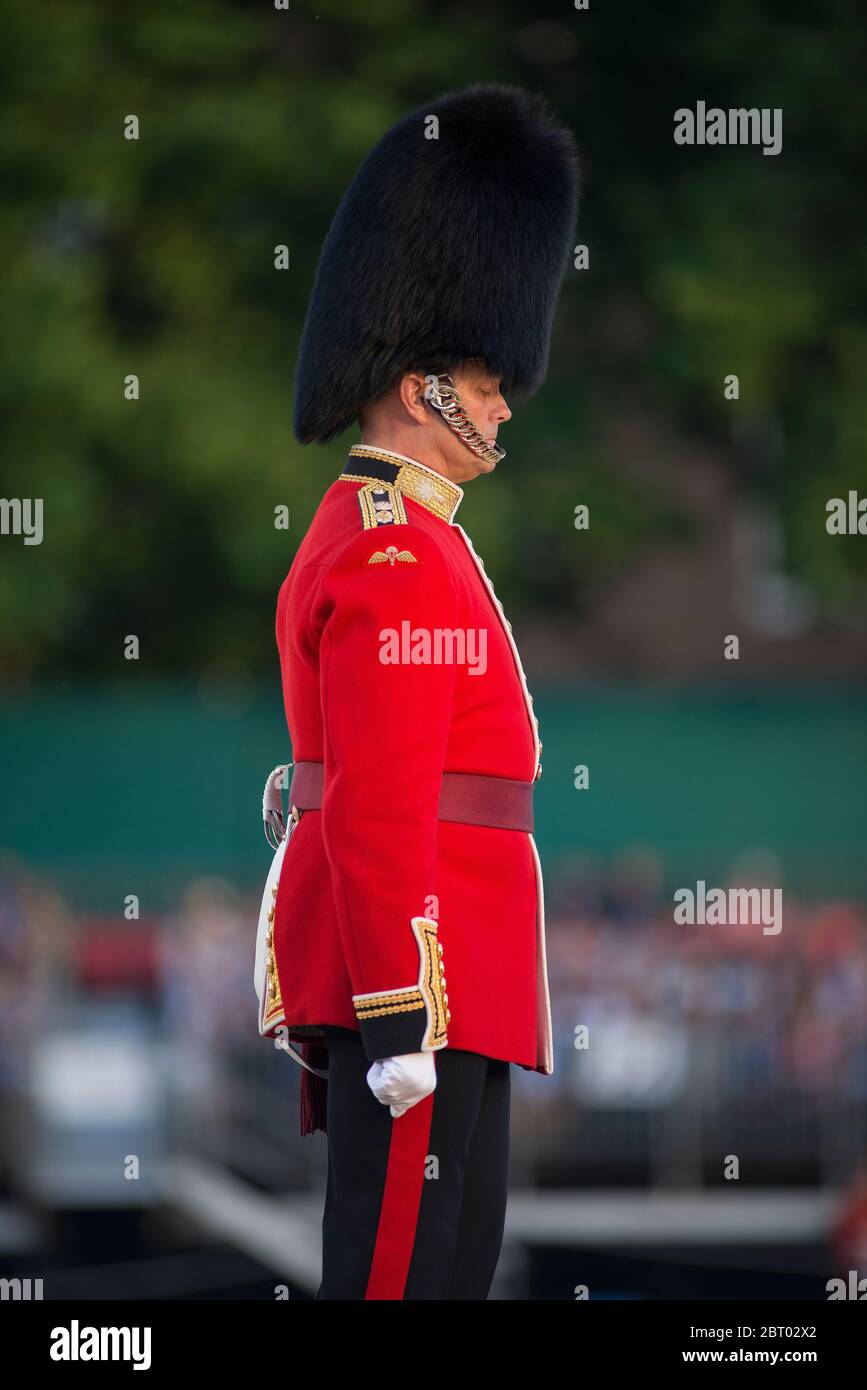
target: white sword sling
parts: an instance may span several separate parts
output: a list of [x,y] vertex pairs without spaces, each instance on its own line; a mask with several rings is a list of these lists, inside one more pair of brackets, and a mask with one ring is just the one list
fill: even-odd
[[[264,1023],[269,995],[268,961],[273,952],[273,927],[275,916],[277,894],[286,848],[299,821],[299,814],[293,806],[289,819],[288,827],[283,813],[282,790],[288,786],[289,771],[294,764],[277,766],[270,774],[266,782],[263,796],[262,809],[265,836],[274,853],[263,894],[258,923],[254,968],[254,987],[259,1003],[259,1034],[264,1037],[266,1032]],[[311,1073],[327,1079],[328,1070],[311,1066],[283,1037],[278,1045]]]

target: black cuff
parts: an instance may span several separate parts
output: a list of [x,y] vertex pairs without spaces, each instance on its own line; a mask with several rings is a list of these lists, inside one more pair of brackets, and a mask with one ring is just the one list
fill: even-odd
[[421,1006],[408,1011],[364,1018],[364,1009],[356,1006],[362,1044],[368,1060],[372,1062],[382,1058],[420,1052],[428,1029],[426,1010],[422,1001]]
[[411,925],[419,949],[421,966],[418,985],[352,995],[364,1051],[369,1060],[429,1050],[433,1051],[448,1045],[447,1026],[451,1018],[445,986],[445,973],[442,959],[443,949],[437,938],[438,924],[432,919],[419,916],[411,918]]

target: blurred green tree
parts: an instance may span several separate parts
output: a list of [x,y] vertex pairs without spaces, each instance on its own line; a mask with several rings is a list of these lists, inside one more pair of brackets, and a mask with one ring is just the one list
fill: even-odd
[[[711,9],[679,0],[576,11],[516,1],[428,6],[417,0],[322,0],[284,10],[223,0],[118,8],[107,0],[49,1],[37,7],[7,2],[0,67],[5,114],[0,131],[5,288],[0,373],[4,496],[44,498],[43,545],[0,536],[0,671],[7,685],[120,676],[124,635],[138,633],[149,672],[168,675],[214,669],[273,672],[275,595],[316,504],[341,465],[342,445],[302,451],[291,438],[291,384],[295,353],[319,247],[340,196],[371,144],[401,112],[441,90],[487,79],[541,89],[576,131],[585,175],[578,239],[590,248],[590,271],[571,271],[561,301],[548,384],[511,422],[498,486],[470,489],[461,515],[488,561],[504,600],[573,613],[653,539],[690,540],[676,500],[621,470],[611,426],[635,419],[638,431],[723,455],[742,489],[771,498],[785,524],[787,566],[811,585],[822,620],[845,621],[865,579],[865,544],[855,536],[829,541],[824,529],[825,499],[867,486],[867,345],[862,157],[867,120],[857,0],[737,0]],[[703,99],[711,105],[783,108],[783,153],[765,158],[757,147],[679,148],[672,139],[674,110]],[[590,501],[595,522],[576,545],[572,508]],[[723,378],[738,373],[741,401],[723,399]],[[290,530],[275,529],[274,511],[289,506]],[[138,377],[141,399],[125,399],[125,381]],[[141,123],[137,141],[123,137],[129,115]],[[288,269],[275,268],[275,246],[288,247]]]

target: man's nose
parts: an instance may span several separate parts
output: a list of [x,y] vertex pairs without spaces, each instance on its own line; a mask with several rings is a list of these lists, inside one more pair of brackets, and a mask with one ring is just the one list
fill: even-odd
[[512,414],[504,398],[501,395],[499,404],[496,413],[497,422],[504,422],[510,419]]

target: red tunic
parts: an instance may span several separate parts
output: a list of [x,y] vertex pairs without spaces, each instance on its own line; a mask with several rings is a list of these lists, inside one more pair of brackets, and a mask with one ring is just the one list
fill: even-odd
[[[550,1074],[553,1070],[541,869],[533,837],[525,832],[440,821],[437,812],[443,770],[534,782],[540,767],[537,724],[509,624],[467,534],[453,519],[463,491],[438,473],[401,455],[370,449],[349,455],[348,469],[326,492],[279,593],[276,627],[287,721],[295,761],[324,761],[322,809],[304,811],[286,847],[273,919],[277,996],[266,1020],[269,1037],[280,1024],[296,1040],[326,1023],[359,1030],[369,1058],[446,1044]],[[430,1014],[417,1003],[424,954],[413,921],[432,932],[448,1014],[447,1031],[431,1043]]]

